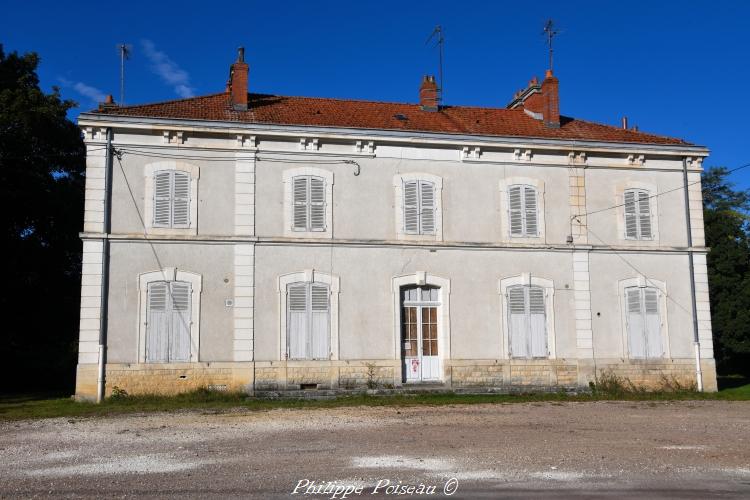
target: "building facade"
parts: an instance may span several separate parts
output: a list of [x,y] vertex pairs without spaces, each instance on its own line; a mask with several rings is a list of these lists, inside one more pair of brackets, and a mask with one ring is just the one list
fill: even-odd
[[666,377],[692,383],[700,366],[705,390],[716,390],[703,231],[700,171],[707,149],[683,141],[559,116],[558,80],[549,72],[542,83],[532,80],[505,109],[440,106],[434,77],[423,78],[419,105],[248,94],[248,67],[241,53],[231,69],[226,92],[164,103],[123,107],[108,103],[78,118],[88,149],[77,397],[94,398],[117,387],[132,393],[171,393],[203,387],[220,390],[353,389],[375,384],[385,388],[425,383],[452,388],[581,387],[607,369],[643,385],[657,386]]

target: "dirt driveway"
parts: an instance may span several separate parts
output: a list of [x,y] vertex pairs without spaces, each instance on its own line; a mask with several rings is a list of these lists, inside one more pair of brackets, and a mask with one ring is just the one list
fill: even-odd
[[214,413],[191,412],[82,419],[59,419],[0,423],[0,495],[4,497],[55,496],[78,497],[121,497],[134,495],[156,497],[331,498],[338,491],[356,489],[345,497],[434,498],[453,493],[452,498],[527,498],[550,497],[665,498],[750,497],[750,402],[652,402],[544,403],[397,408],[371,407]]

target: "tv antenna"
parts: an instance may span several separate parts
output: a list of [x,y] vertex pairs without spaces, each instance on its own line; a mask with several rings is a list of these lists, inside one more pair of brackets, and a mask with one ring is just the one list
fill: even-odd
[[444,39],[442,25],[437,25],[426,41],[425,45],[429,44],[434,38],[436,42],[433,49],[436,45],[439,49],[439,69],[438,67],[439,74],[438,97],[438,102],[442,102],[443,88],[443,57]]
[[132,49],[132,45],[123,43],[116,45],[120,53],[121,64],[120,73],[121,71],[120,80],[120,106],[124,105],[125,81],[125,60],[129,59]]
[[553,41],[554,37],[560,33],[555,27],[552,19],[548,19],[546,23],[544,28],[543,33],[546,37],[549,51],[549,70],[552,71],[553,69]]

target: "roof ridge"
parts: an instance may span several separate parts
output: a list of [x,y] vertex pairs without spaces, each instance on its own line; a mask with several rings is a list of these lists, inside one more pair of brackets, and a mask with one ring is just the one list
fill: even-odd
[[[614,125],[603,123],[597,121],[568,117],[563,117],[566,118],[571,119],[576,121],[593,125],[605,127],[633,134],[645,136],[655,137],[664,139],[677,140],[681,141],[682,143],[689,144],[689,142],[681,138],[664,135],[659,134],[645,131],[638,130],[626,129]],[[560,118],[563,118],[562,114]]]
[[122,106],[123,105],[119,105],[115,108],[124,109],[131,109],[148,106],[161,105],[183,102],[188,101],[205,98],[214,97],[221,95],[228,95],[225,91],[223,92],[217,92],[209,94],[181,98],[177,99],[173,99],[161,101],[155,101],[138,104]]

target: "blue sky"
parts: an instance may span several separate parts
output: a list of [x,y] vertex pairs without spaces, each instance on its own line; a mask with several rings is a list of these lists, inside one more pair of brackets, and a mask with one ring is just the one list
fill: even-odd
[[[457,105],[504,106],[532,75],[543,76],[548,61],[542,30],[545,19],[552,16],[562,32],[556,40],[555,72],[560,80],[561,114],[616,125],[624,114],[642,130],[682,138],[712,149],[707,164],[734,167],[750,162],[750,99],[742,94],[750,81],[750,36],[747,31],[750,1],[619,2],[473,2],[469,1],[225,2],[122,2],[120,6],[98,2],[10,2],[0,20],[0,40],[7,51],[37,51],[43,59],[39,72],[43,87],[60,86],[64,96],[79,101],[81,110],[91,109],[104,93],[119,96],[119,61],[116,45],[122,41],[133,45],[132,59],[127,62],[126,103],[150,102],[222,91],[238,45],[246,46],[251,91],[287,95],[321,96],[407,102],[416,102],[421,74],[437,73],[437,51],[424,43],[436,24],[443,25],[446,37],[444,103]],[[738,185],[750,189],[750,167],[731,176]]]

